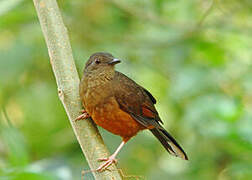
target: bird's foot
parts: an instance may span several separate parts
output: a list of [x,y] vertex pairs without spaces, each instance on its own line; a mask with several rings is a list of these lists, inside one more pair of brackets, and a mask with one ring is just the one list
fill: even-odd
[[105,170],[111,165],[114,163],[117,163],[117,159],[115,159],[115,156],[111,155],[113,156],[111,156],[108,158],[101,158],[97,160],[100,161],[106,161],[96,169],[96,171],[101,172]]
[[82,114],[75,119],[75,122],[77,122],[77,121],[89,118],[91,116],[84,110],[81,111]]

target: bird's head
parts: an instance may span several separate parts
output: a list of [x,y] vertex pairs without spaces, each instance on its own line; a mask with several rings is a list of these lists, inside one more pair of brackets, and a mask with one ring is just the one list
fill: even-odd
[[121,62],[120,60],[115,58],[109,53],[101,52],[97,52],[90,56],[90,57],[85,66],[85,72],[93,72],[110,71],[114,71],[114,65],[119,63]]

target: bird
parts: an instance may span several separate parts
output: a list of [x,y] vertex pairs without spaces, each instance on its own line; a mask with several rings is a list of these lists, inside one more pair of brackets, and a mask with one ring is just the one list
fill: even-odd
[[176,141],[162,126],[163,123],[154,105],[156,104],[156,100],[150,92],[122,73],[115,70],[115,65],[121,62],[121,60],[116,58],[111,54],[106,52],[98,52],[91,55],[85,65],[82,78],[79,85],[79,92],[81,101],[85,109],[83,110],[81,115],[76,118],[76,121],[91,117],[94,122],[99,126],[116,135],[121,136],[122,142],[116,150],[110,157],[99,159],[99,161],[106,161],[96,169],[99,172],[106,170],[110,165],[117,162],[116,157],[119,152],[126,143],[140,131],[147,129],[160,141],[163,146],[170,154],[181,158],[185,160],[188,160],[186,153]]

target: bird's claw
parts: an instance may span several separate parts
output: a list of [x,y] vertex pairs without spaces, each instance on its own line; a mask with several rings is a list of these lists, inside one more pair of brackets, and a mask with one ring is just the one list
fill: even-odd
[[81,111],[82,114],[75,119],[75,122],[77,122],[77,121],[89,118],[91,116],[84,110]]
[[111,165],[114,163],[117,163],[117,159],[114,158],[116,157],[111,156],[108,158],[101,158],[97,160],[100,161],[105,161],[105,163],[104,163],[98,167],[96,171],[101,172],[105,170]]
[[113,159],[114,163],[117,163],[118,160],[112,157],[108,157],[110,158],[99,158],[98,161],[107,161],[111,159]]
[[83,113],[87,113],[87,111],[83,109],[80,111],[83,115]]

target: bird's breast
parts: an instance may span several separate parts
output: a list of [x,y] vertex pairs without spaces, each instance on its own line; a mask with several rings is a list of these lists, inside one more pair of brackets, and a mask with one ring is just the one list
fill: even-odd
[[87,78],[83,78],[80,87],[80,94],[82,102],[87,112],[91,115],[95,107],[99,104],[103,104],[106,99],[112,94],[111,87],[110,83],[101,79],[97,78],[91,78],[85,77]]
[[105,79],[97,78],[91,77],[93,78],[84,78],[82,85],[80,87],[80,93],[83,104],[85,109],[92,118],[96,124],[102,127],[110,132],[114,134],[119,135],[124,139],[128,139],[133,136],[137,134],[137,132],[145,128],[139,123],[131,117],[131,115],[121,109],[113,93],[113,89],[112,82]]
[[91,116],[95,123],[100,126],[112,133],[118,135],[119,135],[125,139],[129,138],[137,134],[137,132],[143,129],[144,129],[144,127],[136,121],[127,113],[120,109],[119,105],[118,104],[113,96],[111,96],[106,99],[103,103],[96,106],[94,108]]

